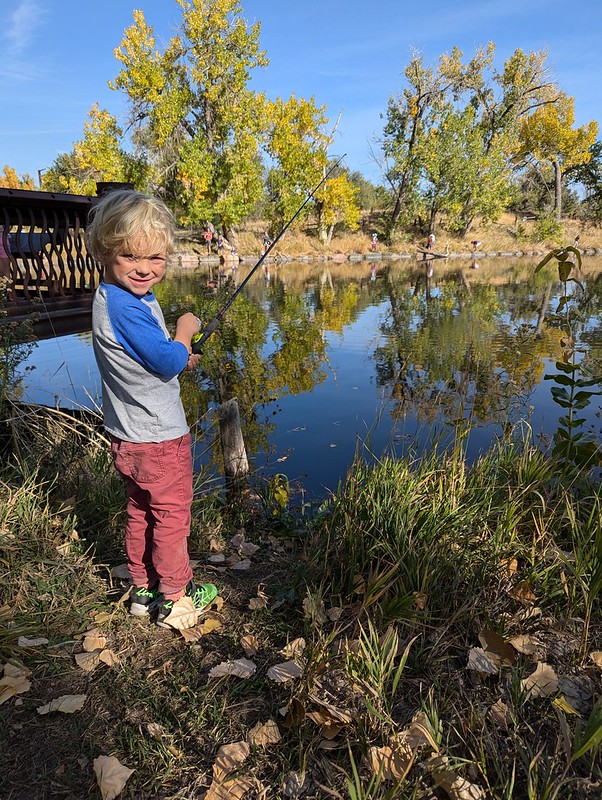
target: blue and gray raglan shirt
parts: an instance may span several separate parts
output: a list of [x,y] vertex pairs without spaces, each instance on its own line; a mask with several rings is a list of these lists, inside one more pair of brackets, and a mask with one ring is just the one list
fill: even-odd
[[159,442],[178,438],[189,431],[181,401],[178,376],[187,365],[189,354],[185,345],[170,338],[159,303],[151,292],[139,297],[118,286],[102,282],[95,292],[92,313],[93,346],[102,381],[102,390],[104,425],[107,432],[120,439],[133,442]]

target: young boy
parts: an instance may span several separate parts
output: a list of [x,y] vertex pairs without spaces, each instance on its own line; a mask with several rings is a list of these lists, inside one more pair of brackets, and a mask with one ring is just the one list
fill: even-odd
[[125,481],[128,496],[125,544],[129,571],[133,583],[130,613],[142,617],[157,609],[157,624],[163,627],[175,601],[186,595],[191,598],[199,615],[217,596],[214,584],[194,585],[187,547],[191,519],[192,487],[192,462],[190,436],[180,396],[178,374],[197,365],[200,357],[191,354],[191,338],[199,331],[200,321],[189,311],[177,320],[175,338],[170,339],[160,306],[150,290],[164,278],[167,257],[173,246],[173,222],[170,212],[160,200],[129,190],[115,190],[105,195],[91,210],[86,235],[87,250],[102,263],[105,275],[94,296],[92,322],[94,351],[102,381],[104,426],[110,437],[114,464]]

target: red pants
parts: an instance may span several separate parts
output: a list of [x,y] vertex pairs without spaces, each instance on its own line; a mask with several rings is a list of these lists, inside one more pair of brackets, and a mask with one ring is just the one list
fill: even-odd
[[125,481],[128,495],[125,546],[130,575],[134,585],[154,587],[159,580],[159,590],[167,594],[175,594],[185,587],[192,577],[187,545],[187,539],[190,532],[193,475],[190,434],[186,434],[180,438],[158,443],[132,443],[112,437],[111,448],[115,466]]

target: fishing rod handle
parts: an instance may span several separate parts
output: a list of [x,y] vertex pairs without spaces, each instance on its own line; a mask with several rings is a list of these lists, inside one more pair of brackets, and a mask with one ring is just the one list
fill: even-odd
[[200,333],[195,335],[191,343],[191,348],[192,354],[199,354],[205,341],[214,333],[218,326],[220,321],[219,317],[216,317],[211,320]]

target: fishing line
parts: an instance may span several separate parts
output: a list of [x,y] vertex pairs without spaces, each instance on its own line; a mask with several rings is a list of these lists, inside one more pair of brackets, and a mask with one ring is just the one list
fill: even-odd
[[227,311],[252,276],[261,265],[283,235],[320,188],[344,158],[347,154],[343,154],[330,168],[316,186],[307,196],[302,204],[284,226],[245,278],[225,303],[215,316],[205,327],[202,332],[193,337],[192,344],[192,351],[195,355],[201,352],[202,346],[209,337],[214,333],[221,321]]

